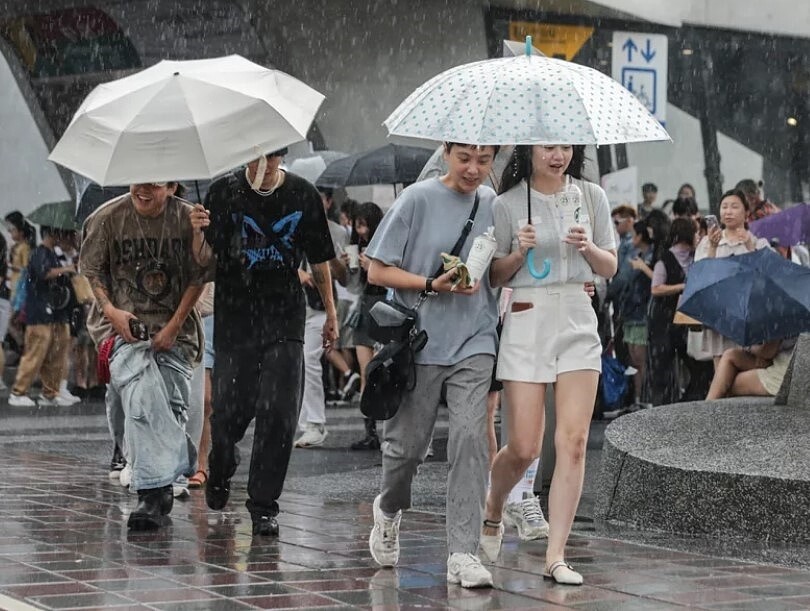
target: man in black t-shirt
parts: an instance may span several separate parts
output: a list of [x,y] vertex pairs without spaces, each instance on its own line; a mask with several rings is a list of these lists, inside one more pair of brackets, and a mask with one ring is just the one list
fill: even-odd
[[214,183],[209,189],[204,208],[199,206],[191,221],[202,230],[216,257],[215,332],[215,360],[213,372],[213,413],[211,419],[212,440],[206,498],[209,508],[220,510],[228,503],[231,478],[240,460],[236,443],[241,440],[251,420],[256,419],[249,478],[247,506],[253,520],[253,535],[278,535],[278,504],[290,457],[303,389],[303,349],[306,303],[297,272],[305,256],[327,313],[323,333],[324,349],[330,349],[339,336],[328,261],[336,257],[318,190],[304,179],[279,168],[283,153],[278,151],[253,162]]

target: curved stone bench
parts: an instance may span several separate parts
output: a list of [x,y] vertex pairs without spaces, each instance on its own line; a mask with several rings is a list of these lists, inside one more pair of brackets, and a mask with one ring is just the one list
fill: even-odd
[[810,408],[793,405],[775,405],[773,399],[738,399],[681,404],[654,408],[619,418],[606,428],[595,518],[605,526],[662,532],[690,536],[720,538],[732,537],[765,543],[810,541]]

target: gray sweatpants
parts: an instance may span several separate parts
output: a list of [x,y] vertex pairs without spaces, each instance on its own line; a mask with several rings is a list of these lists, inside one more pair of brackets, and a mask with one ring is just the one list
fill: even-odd
[[486,404],[495,358],[490,355],[475,355],[451,366],[417,365],[417,383],[415,389],[407,394],[396,415],[384,424],[383,467],[380,508],[387,513],[410,508],[412,480],[424,458],[432,435],[442,394],[445,390],[449,413],[449,437],[447,451],[449,465],[446,510],[448,553],[456,552],[477,554],[488,478],[488,458]]

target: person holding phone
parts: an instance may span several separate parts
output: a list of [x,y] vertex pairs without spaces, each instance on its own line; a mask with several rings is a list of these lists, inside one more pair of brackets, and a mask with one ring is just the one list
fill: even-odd
[[[765,238],[758,238],[749,231],[746,219],[749,213],[750,204],[744,193],[738,189],[732,189],[722,195],[720,203],[720,216],[722,224],[717,223],[717,218],[712,215],[705,216],[708,233],[698,244],[695,254],[695,261],[707,258],[718,258],[742,254],[769,247]],[[732,341],[709,328],[702,331],[702,350],[712,355],[716,368],[724,351],[738,346]]]
[[201,358],[203,341],[199,317],[194,307],[211,273],[210,266],[199,265],[192,252],[208,248],[199,230],[204,214],[174,195],[176,183],[132,184],[129,192],[102,205],[85,222],[79,266],[89,281],[95,297],[88,316],[87,329],[102,354],[109,354],[110,378],[106,399],[110,431],[132,469],[130,488],[138,492],[138,504],[126,520],[130,530],[151,530],[160,527],[173,506],[172,483],[181,475],[191,476],[196,468],[196,449],[185,433],[193,363]]

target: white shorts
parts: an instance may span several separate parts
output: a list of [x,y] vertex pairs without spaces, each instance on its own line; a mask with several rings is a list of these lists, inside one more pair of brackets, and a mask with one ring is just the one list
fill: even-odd
[[575,284],[559,284],[537,287],[514,289],[506,317],[500,342],[496,375],[498,380],[540,383],[554,383],[559,374],[572,371],[589,370],[601,372],[601,357],[602,349],[597,330],[597,319],[589,296],[585,293],[583,283]]

